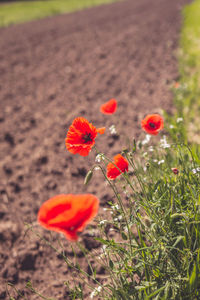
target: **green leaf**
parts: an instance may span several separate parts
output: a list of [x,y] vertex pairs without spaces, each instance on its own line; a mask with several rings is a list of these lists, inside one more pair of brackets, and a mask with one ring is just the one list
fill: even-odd
[[123,232],[121,232],[121,237],[122,235],[123,240],[127,240],[128,239],[126,234]]
[[114,268],[114,264],[112,260],[110,258],[109,263],[109,265],[112,270]]
[[198,279],[197,272],[197,267],[195,262],[191,275],[190,276],[189,284],[192,291],[194,287],[195,287],[197,279]]
[[159,289],[155,291],[146,297],[146,300],[150,300],[151,298],[155,296],[166,288],[166,286],[164,286]]
[[172,247],[175,247],[180,241],[184,239],[184,236],[178,236],[175,242]]

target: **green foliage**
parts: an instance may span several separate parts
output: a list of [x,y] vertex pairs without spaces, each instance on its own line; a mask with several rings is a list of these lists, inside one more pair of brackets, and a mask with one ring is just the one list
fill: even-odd
[[199,140],[198,135],[200,128],[200,121],[199,117],[200,109],[200,38],[199,40],[200,32],[200,0],[196,0],[191,4],[186,6],[183,11],[183,25],[181,35],[180,43],[180,47],[178,55],[179,61],[179,72],[180,74],[179,85],[178,89],[173,87],[175,102],[177,109],[177,117],[183,117],[184,119],[185,125],[183,129],[184,130],[183,134],[188,141],[192,143],[199,144]]
[[113,2],[118,0],[58,0],[47,0],[45,1],[18,1],[17,3],[13,3],[5,4],[0,6],[0,27],[4,27],[13,24],[22,23],[33,20],[43,18],[49,16],[61,14],[71,12],[85,8],[102,4],[109,3]]

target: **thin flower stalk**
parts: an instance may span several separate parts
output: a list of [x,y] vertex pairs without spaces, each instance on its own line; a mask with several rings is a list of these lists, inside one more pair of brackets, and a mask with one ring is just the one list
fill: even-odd
[[124,209],[123,202],[122,204],[121,198],[118,192],[117,191],[115,186],[113,182],[112,184],[106,175],[104,169],[99,165],[104,176],[104,177],[107,181],[111,187],[119,203],[120,207],[122,210],[128,231],[130,247],[131,254],[132,252],[132,245],[131,240],[132,240],[129,224],[127,219],[127,215]]

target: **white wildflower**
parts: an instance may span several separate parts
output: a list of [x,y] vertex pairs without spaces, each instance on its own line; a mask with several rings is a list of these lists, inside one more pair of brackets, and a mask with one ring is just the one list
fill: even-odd
[[158,160],[157,159],[153,159],[153,162],[158,162]]
[[101,292],[102,288],[103,287],[99,286],[93,290],[90,295],[90,299],[92,299]]
[[111,125],[109,128],[111,135],[116,135],[117,133],[115,126],[116,125]]
[[147,134],[145,138],[141,143],[142,143],[142,145],[148,144],[151,138],[151,137],[152,136]]
[[117,216],[119,217],[114,218],[114,221],[120,221],[122,219],[122,215]]
[[158,165],[162,164],[166,161],[163,160],[159,160],[161,161],[158,161]]
[[161,140],[160,138],[160,146],[165,149],[166,148],[170,148],[170,144],[168,143],[167,142],[167,141],[165,134]]
[[193,174],[195,174],[199,172],[200,172],[200,167],[195,168],[197,169],[192,169]]
[[171,129],[175,128],[173,127],[175,126],[171,124],[169,127]]
[[116,204],[110,207],[114,210],[119,210],[119,206],[120,205]]
[[154,150],[153,146],[150,146],[149,149],[150,152],[153,152]]
[[182,117],[178,117],[180,118],[177,118],[176,122],[177,120],[177,123],[183,122],[183,118]]
[[107,221],[108,220],[102,220],[98,223],[101,225],[105,224]]
[[99,155],[98,153],[95,159],[95,161],[99,163],[103,160],[105,159],[104,156],[104,154],[103,153],[99,153]]

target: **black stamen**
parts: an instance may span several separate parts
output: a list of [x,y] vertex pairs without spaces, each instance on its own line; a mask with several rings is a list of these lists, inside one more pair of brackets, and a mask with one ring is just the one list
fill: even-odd
[[156,127],[154,123],[150,122],[149,121],[149,125],[151,128],[155,128]]
[[83,135],[83,139],[85,143],[90,142],[88,141],[92,141],[91,133],[87,133]]

